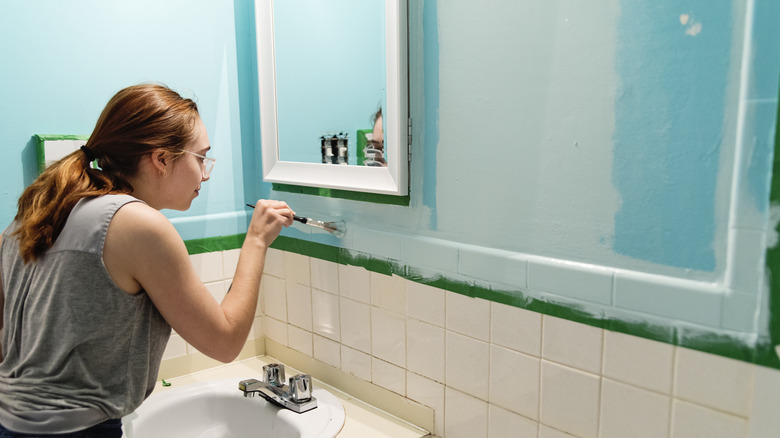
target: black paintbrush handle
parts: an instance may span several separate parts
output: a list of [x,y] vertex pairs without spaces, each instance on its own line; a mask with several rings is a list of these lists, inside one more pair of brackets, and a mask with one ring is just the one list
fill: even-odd
[[[308,220],[308,218],[298,216],[294,215],[293,218],[296,221],[300,222],[304,224],[307,224]],[[248,204],[247,202],[246,206],[253,208],[255,208],[255,205],[253,204]]]

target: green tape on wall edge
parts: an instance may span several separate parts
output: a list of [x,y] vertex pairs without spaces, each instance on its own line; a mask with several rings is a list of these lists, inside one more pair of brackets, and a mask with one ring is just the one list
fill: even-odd
[[[483,299],[616,332],[679,346],[769,367],[780,369],[780,361],[774,351],[771,339],[759,339],[755,345],[749,344],[743,336],[682,325],[677,326],[622,320],[618,318],[595,315],[574,304],[560,303],[527,296],[520,290],[505,290],[479,284],[467,279],[454,279],[445,275],[421,271],[394,260],[378,258],[368,254],[314,242],[279,235],[271,248],[316,258],[339,264],[363,267],[369,271],[389,275],[395,274],[408,280],[464,295]],[[190,254],[241,248],[245,235],[228,236],[185,241]],[[777,250],[773,250],[776,256],[780,256]],[[773,324],[777,324],[776,318],[772,318]],[[776,302],[771,310],[776,310]]]

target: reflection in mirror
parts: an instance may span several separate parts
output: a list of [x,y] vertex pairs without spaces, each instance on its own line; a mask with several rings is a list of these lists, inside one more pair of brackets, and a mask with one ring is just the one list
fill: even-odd
[[357,164],[358,130],[372,129],[371,119],[378,106],[385,106],[385,50],[384,5],[382,1],[348,0],[301,0],[297,1],[276,1],[273,6],[279,157],[283,161],[319,163]]
[[307,186],[342,189],[405,196],[408,189],[408,120],[406,24],[406,0],[302,0],[295,2],[275,0],[255,0],[263,167],[264,181]]

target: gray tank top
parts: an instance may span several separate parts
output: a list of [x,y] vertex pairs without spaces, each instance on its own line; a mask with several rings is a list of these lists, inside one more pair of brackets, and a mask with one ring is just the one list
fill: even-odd
[[12,224],[3,234],[0,262],[5,300],[3,312],[2,349],[4,359],[0,364],[0,424],[11,430],[26,433],[70,432],[86,428],[109,419],[119,418],[134,411],[153,390],[163,352],[170,334],[170,328],[144,291],[133,296],[120,289],[108,275],[102,257],[107,229],[116,211],[128,202],[141,202],[130,195],[108,195],[90,200],[83,199],[75,206],[54,245],[37,261],[25,264],[21,258],[17,239],[11,235],[17,224]]

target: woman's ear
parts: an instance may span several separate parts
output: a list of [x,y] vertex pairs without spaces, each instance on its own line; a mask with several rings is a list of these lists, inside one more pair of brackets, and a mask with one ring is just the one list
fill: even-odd
[[154,169],[162,176],[165,176],[167,172],[168,164],[170,161],[168,154],[164,149],[156,149],[151,152],[150,160]]

